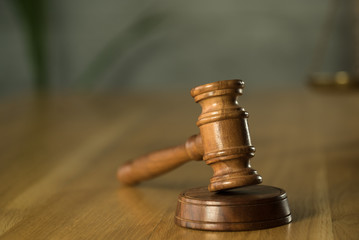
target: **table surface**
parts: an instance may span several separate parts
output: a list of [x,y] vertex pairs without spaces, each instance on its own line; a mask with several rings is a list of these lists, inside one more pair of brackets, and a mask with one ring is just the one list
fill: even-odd
[[294,221],[290,224],[270,229],[239,232],[216,232],[192,230],[179,227],[173,224],[177,198],[180,192],[189,188],[206,186],[212,174],[211,168],[201,161],[190,162],[168,173],[134,187],[121,186],[116,179],[116,169],[122,162],[150,151],[183,143],[191,135],[198,132],[195,123],[201,109],[188,94],[147,94],[112,96],[60,96],[34,99],[30,98],[7,99],[0,102],[0,239],[254,239],[359,239],[359,93],[319,93],[306,90],[269,91],[252,93],[247,88],[244,95],[240,99],[240,104],[250,113],[249,124],[253,144],[257,150],[256,155],[252,160],[252,165],[263,176],[264,184],[280,187],[287,191],[290,206]]

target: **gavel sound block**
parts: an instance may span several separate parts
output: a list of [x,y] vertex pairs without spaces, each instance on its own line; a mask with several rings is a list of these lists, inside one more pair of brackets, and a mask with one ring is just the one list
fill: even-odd
[[175,223],[183,227],[206,230],[226,231],[241,230],[249,230],[273,227],[291,222],[291,216],[285,191],[274,187],[256,184],[262,183],[262,179],[250,165],[249,159],[254,156],[255,149],[251,144],[247,121],[248,113],[239,104],[236,98],[242,94],[244,82],[240,80],[227,80],[206,84],[192,89],[191,96],[202,106],[202,112],[198,118],[197,125],[200,130],[200,135],[195,135],[189,138],[183,145],[154,152],[129,162],[120,167],[117,174],[119,181],[131,185],[166,172],[190,160],[203,160],[212,167],[214,173],[207,188],[198,188],[190,189],[180,194],[178,201],[175,219]]

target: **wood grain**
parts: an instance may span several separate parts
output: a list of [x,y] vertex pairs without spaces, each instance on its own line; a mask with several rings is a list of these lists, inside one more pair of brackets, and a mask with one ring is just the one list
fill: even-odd
[[157,150],[142,156],[130,160],[124,164],[120,166],[117,172],[117,177],[120,182],[124,184],[131,185],[135,185],[142,181],[150,179],[165,173],[185,163],[193,160],[197,160],[201,161],[203,156],[203,151],[202,140],[200,135],[194,135],[189,137],[185,144],[160,150]]
[[270,186],[262,185],[251,185],[220,192],[210,192],[206,187],[188,189],[179,195],[176,211],[175,219],[175,223],[182,227],[194,229],[216,231],[238,231],[253,230],[271,228],[290,223],[292,219],[285,190]]
[[200,130],[200,135],[193,135],[184,144],[177,146],[155,151],[128,161],[120,167],[117,172],[118,179],[123,183],[128,185],[132,185],[157,176],[169,171],[191,160],[203,160],[212,167],[214,173],[209,185],[208,190],[213,192],[262,183],[262,178],[250,165],[249,159],[253,157],[256,149],[252,146],[247,123],[248,113],[243,108],[239,106],[237,99],[242,93],[244,86],[244,81],[237,79],[233,80],[225,80],[207,84],[196,87],[191,90],[191,94],[195,101],[201,105],[202,111],[198,119],[197,124]]
[[201,105],[202,111],[198,118],[197,125],[199,127],[203,146],[203,160],[212,167],[214,173],[210,180],[208,187],[208,191],[217,191],[258,184],[262,182],[262,177],[251,167],[249,159],[253,157],[255,153],[255,149],[252,145],[248,127],[248,114],[243,107],[239,106],[238,98],[242,93],[244,86],[244,81],[237,79],[232,80],[224,80],[206,84],[196,87],[191,90],[191,94],[195,101]]
[[303,90],[261,92],[253,93],[249,88],[241,99],[251,114],[249,124],[253,143],[256,147],[255,167],[261,174],[265,185],[277,186],[286,190],[293,218],[292,224],[270,229],[242,232],[209,232],[184,229],[173,224],[178,193],[190,188],[205,186],[212,174],[211,169],[202,162],[191,162],[169,173],[131,188],[119,185],[116,179],[116,170],[118,165],[133,157],[158,149],[179,144],[190,135],[196,132],[197,128],[194,123],[199,113],[199,109],[188,94],[113,96],[69,96],[33,101],[29,98],[4,100],[0,104],[0,239],[305,239],[357,239],[359,220],[359,178],[357,172],[359,168],[359,95],[354,93],[342,94],[320,94]]

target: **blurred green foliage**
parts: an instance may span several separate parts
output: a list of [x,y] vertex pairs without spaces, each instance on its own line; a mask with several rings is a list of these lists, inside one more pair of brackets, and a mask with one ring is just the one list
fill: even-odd
[[98,80],[100,80],[103,75],[111,66],[115,64],[117,59],[121,57],[127,50],[145,40],[148,35],[154,31],[165,18],[165,14],[154,13],[149,14],[143,14],[138,20],[133,23],[125,30],[118,33],[114,38],[110,40],[94,58],[86,68],[79,78],[75,83],[77,86],[81,86],[87,88],[93,87]]
[[45,40],[46,32],[46,0],[12,0],[13,4],[19,15],[23,23],[25,31],[26,31],[27,43],[29,49],[33,70],[33,78],[34,86],[37,92],[43,92],[48,90],[49,84],[49,80],[47,74],[46,47],[46,38]]
[[[48,74],[48,66],[47,42],[46,35],[48,18],[46,0],[13,0],[13,5],[21,20],[26,32],[26,42],[30,55],[30,62],[32,63],[34,88],[39,93],[48,92],[50,85],[50,80]],[[75,86],[81,88],[88,88],[92,87],[97,83],[110,67],[116,63],[116,60],[130,48],[137,44],[153,31],[162,21],[166,17],[162,14],[156,13],[145,13],[125,30],[120,32],[104,46],[94,58],[79,77],[74,83]]]

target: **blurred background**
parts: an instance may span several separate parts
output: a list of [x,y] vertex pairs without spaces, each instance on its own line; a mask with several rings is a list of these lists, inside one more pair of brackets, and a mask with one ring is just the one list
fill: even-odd
[[[110,239],[114,236],[128,236],[132,239],[169,239],[159,233],[186,239],[197,239],[189,231],[170,228],[179,191],[208,184],[212,169],[201,162],[192,162],[133,188],[123,188],[116,179],[116,169],[128,160],[159,149],[183,144],[188,137],[199,132],[196,124],[201,108],[190,96],[190,88],[215,81],[238,78],[245,81],[246,87],[239,103],[250,113],[249,125],[252,142],[257,150],[252,166],[263,176],[264,184],[280,187],[287,190],[295,222],[291,227],[278,230],[284,236],[297,239],[302,234],[313,237],[358,239],[359,165],[359,91],[344,91],[338,94],[336,86],[359,87],[359,0],[166,0],[0,0],[0,238],[23,239],[70,239],[83,238]],[[308,86],[322,86],[331,81],[334,91],[321,94]],[[200,233],[203,238],[230,239],[222,235]],[[263,232],[264,236],[278,236],[273,232]]]
[[295,88],[304,84],[307,76],[313,69],[328,72],[346,71],[352,67],[352,37],[351,1],[326,0],[312,1],[256,0],[252,1],[236,0],[214,1],[216,0],[174,1],[153,0],[149,1],[137,0],[101,0],[54,1],[48,0],[1,0],[0,5],[0,97],[27,94],[43,90],[50,93],[63,92],[87,92],[178,91],[187,91],[194,86],[220,80],[238,78],[243,79],[252,89]]

